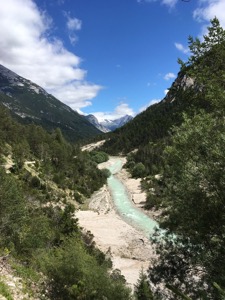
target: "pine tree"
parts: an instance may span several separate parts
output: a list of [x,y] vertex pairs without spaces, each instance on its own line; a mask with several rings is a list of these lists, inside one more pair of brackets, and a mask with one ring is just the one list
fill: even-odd
[[155,299],[151,290],[150,283],[149,285],[149,280],[147,276],[142,269],[140,273],[139,278],[137,284],[135,288],[135,295],[137,300],[153,300]]

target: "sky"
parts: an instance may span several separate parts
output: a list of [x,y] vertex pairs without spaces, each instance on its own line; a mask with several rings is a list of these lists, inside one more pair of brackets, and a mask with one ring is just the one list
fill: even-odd
[[79,0],[8,0],[0,2],[0,63],[20,75],[35,82],[57,98],[81,114],[93,114],[101,121],[105,119],[115,119],[127,114],[134,116],[153,104],[163,99],[168,89],[176,77],[179,70],[178,58],[187,61],[189,53],[188,46],[188,36],[201,37],[205,33],[211,19],[216,16],[219,20],[221,25],[225,28],[225,0]]

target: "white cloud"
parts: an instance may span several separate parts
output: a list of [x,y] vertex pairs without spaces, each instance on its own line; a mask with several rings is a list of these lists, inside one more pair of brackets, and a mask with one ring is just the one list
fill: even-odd
[[198,21],[207,21],[207,22],[214,18],[216,16],[219,20],[222,27],[225,28],[225,1],[223,0],[200,0],[199,3],[199,7],[193,11],[193,17]]
[[185,54],[188,54],[189,52],[189,48],[184,46],[180,43],[175,43],[175,46],[177,49]]
[[92,100],[103,87],[86,82],[86,71],[80,68],[81,58],[65,49],[62,42],[58,39],[49,35],[52,24],[52,20],[45,14],[39,10],[33,0],[9,0],[1,2],[0,17],[0,63],[22,76],[33,81],[41,86],[58,98],[58,99],[76,109],[90,105]]
[[131,109],[127,103],[120,103],[115,109],[116,114],[119,115],[123,116],[126,115],[134,115],[134,113],[132,109]]
[[104,120],[104,119],[113,120],[117,119],[124,116],[125,115],[129,115],[134,116],[135,114],[132,108],[131,109],[127,103],[121,103],[113,110],[115,111],[109,112],[96,112],[92,113],[98,120],[100,122]]
[[[85,83],[77,82],[79,83],[73,82],[71,83],[65,84],[61,89],[60,86],[57,90],[56,89],[54,95],[55,93],[56,98],[61,99],[66,99],[66,104],[70,106],[72,108],[76,110],[80,108],[86,107],[91,105],[92,104],[90,100],[94,98],[98,92],[99,90],[99,86],[97,85],[91,85],[84,82]],[[49,92],[51,93],[51,89]]]
[[150,106],[154,104],[159,103],[160,100],[161,102],[161,99],[154,99],[150,100],[150,101],[147,105],[143,106],[139,109],[139,113],[145,110]]
[[170,72],[168,73],[164,76],[164,79],[168,81],[168,80],[176,78],[176,75],[173,73]]
[[67,26],[69,30],[81,30],[82,22],[82,21],[76,18],[72,18],[68,16]]
[[64,16],[66,17],[67,21],[66,25],[67,25],[68,32],[70,41],[72,45],[75,45],[78,40],[78,37],[76,33],[77,31],[81,30],[82,26],[82,21],[77,18],[73,17],[70,16],[70,12],[64,12]]

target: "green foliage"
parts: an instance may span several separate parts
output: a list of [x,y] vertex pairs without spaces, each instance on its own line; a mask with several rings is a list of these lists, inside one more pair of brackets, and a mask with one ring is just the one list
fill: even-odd
[[75,159],[73,159],[73,164],[71,172],[71,176],[73,176],[73,179],[74,189],[85,196],[88,197],[95,191],[99,189],[102,185],[106,183],[107,178],[108,174],[103,170],[103,171],[98,169],[96,164],[90,157],[89,153],[87,152],[82,152],[77,155]]
[[[225,182],[224,170],[225,166],[224,149],[225,145],[224,98],[224,79],[225,74],[224,59],[225,31],[221,28],[216,17],[212,22],[208,35],[204,37],[203,42],[189,38],[192,55],[187,63],[183,65],[183,70],[194,79],[195,85],[189,88],[195,91],[194,100],[206,103],[205,110],[200,111],[197,106],[194,114],[185,114],[182,126],[173,128],[171,142],[166,148],[163,155],[163,190],[160,196],[162,205],[164,209],[160,222],[160,226],[168,231],[162,237],[157,231],[154,240],[159,258],[148,271],[152,282],[157,285],[161,294],[165,292],[161,290],[160,283],[166,284],[176,295],[186,299],[221,299],[225,284],[225,270],[224,266],[225,254],[225,242],[224,238],[225,226],[224,190]],[[165,299],[174,299],[175,295],[168,293]]]
[[104,162],[106,162],[109,158],[108,154],[102,151],[91,151],[90,154],[92,160],[98,164]]
[[[223,114],[225,101],[224,97],[224,85],[225,37],[224,31],[215,17],[212,22],[207,35],[205,35],[202,42],[198,39],[189,38],[189,44],[191,55],[187,63],[185,63],[180,60],[181,70],[176,80],[169,90],[169,92],[163,101],[148,108],[123,127],[118,129],[114,132],[106,135],[107,139],[106,143],[102,146],[102,150],[114,155],[120,153],[128,153],[133,150],[138,150],[132,156],[132,165],[128,166],[132,174],[133,165],[141,162],[145,165],[147,175],[157,173],[161,173],[163,168],[162,154],[166,146],[170,144],[170,131],[172,126],[180,126],[183,121],[183,112],[187,113],[191,118],[196,112],[202,109],[208,112],[217,111]],[[194,81],[193,86],[186,86],[185,83],[191,77]]]
[[40,262],[41,270],[48,274],[50,280],[51,290],[51,295],[52,299],[97,299],[123,299],[125,300],[130,299],[130,291],[119,282],[113,282],[107,272],[104,266],[100,266],[95,259],[95,258],[89,255],[80,241],[75,238],[71,238],[64,241],[63,245],[59,248],[53,249],[43,255]]
[[180,297],[180,299],[187,300],[192,300],[192,299],[181,292],[179,290],[168,284],[167,283],[166,287],[171,290],[174,294]]
[[[195,79],[195,83],[198,87],[198,93],[200,93],[205,102],[208,102],[215,109],[219,112],[220,109],[224,110],[224,86],[225,88],[224,82],[225,76],[224,71],[225,49],[225,31],[220,25],[219,21],[216,17],[211,21],[211,25],[208,29],[208,34],[204,36],[202,43],[198,38],[195,39],[189,36],[189,47],[192,55],[188,59],[187,63],[183,64],[183,70],[187,70],[187,75]],[[220,111],[222,114],[224,113]]]
[[105,178],[107,178],[111,176],[111,173],[108,169],[104,168],[100,170],[102,171],[102,173]]
[[37,176],[33,176],[31,179],[30,184],[31,187],[35,188],[39,188],[41,184],[40,181],[40,180]]
[[76,201],[80,204],[84,204],[84,198],[81,193],[80,193],[76,191],[74,191],[74,197],[75,201]]
[[143,163],[140,162],[140,163],[135,164],[132,170],[132,177],[139,178],[137,177],[142,177],[146,174],[145,167],[143,164]]
[[167,136],[170,127],[174,124],[179,124],[181,120],[180,110],[180,106],[175,103],[171,105],[170,103],[165,102],[161,102],[161,103],[153,105],[145,111],[138,115],[124,126],[111,133],[106,135],[110,138],[102,145],[101,149],[106,152],[113,155],[121,153],[127,153],[135,149],[143,148],[151,142],[155,143],[157,141]]
[[11,293],[8,287],[4,282],[0,281],[0,295],[1,295],[7,299],[8,300],[13,300],[12,294]]
[[142,270],[139,276],[139,278],[135,288],[135,295],[137,300],[153,300],[155,299],[151,290],[150,283],[149,285],[149,280],[146,274]]
[[[53,132],[58,126],[66,139],[71,142],[75,142],[101,134],[101,132],[89,122],[87,120],[84,116],[82,116],[61,102],[51,95],[43,91],[40,87],[36,86],[39,91],[39,93],[34,92],[30,87],[30,82],[28,82],[24,79],[23,86],[16,85],[9,81],[7,77],[3,77],[0,73],[0,85],[2,92],[0,95],[0,102],[5,104],[11,108],[13,117],[21,123],[26,125],[31,124],[39,125],[49,132]],[[24,117],[21,117],[13,111],[22,113]],[[6,95],[10,90],[10,97]],[[19,139],[20,135],[16,138]],[[35,86],[34,82],[32,85]]]
[[220,297],[221,295],[221,300],[224,300],[225,298],[225,290],[220,287],[215,281],[213,284],[213,286],[219,291]]
[[0,169],[0,179],[1,177],[0,186],[0,247],[6,247],[17,242],[18,241],[22,226],[24,225],[26,212],[26,206],[25,201],[22,195],[21,189],[14,178],[10,175],[6,175],[2,169]]
[[[61,189],[71,189],[70,194],[74,193],[75,200],[82,202],[105,183],[109,174],[108,170],[98,170],[96,160],[107,160],[107,154],[100,152],[94,153],[95,159],[87,152],[81,152],[79,148],[68,143],[63,137],[59,128],[50,134],[34,124],[25,126],[19,125],[13,120],[5,109],[0,107],[0,133],[1,155],[11,154],[15,164],[13,174],[6,174],[4,169],[0,169],[0,249],[7,248],[12,256],[20,262],[15,268],[18,274],[24,278],[28,285],[32,281],[39,285],[40,278],[36,272],[40,272],[44,278],[42,289],[49,291],[47,299],[131,299],[131,292],[125,285],[124,277],[114,272],[110,275],[111,261],[107,259],[104,254],[96,248],[92,238],[81,233],[76,219],[74,206],[66,201],[61,202],[59,206],[52,202],[56,196],[54,190],[49,184],[53,179]],[[31,170],[33,166],[25,167],[24,162],[29,159],[35,162],[35,176]],[[58,200],[61,195],[56,195]]]
[[[223,151],[225,144],[225,124],[223,119],[216,119],[213,116],[203,113],[191,119],[186,119],[182,126],[178,128],[174,131],[173,141],[172,145],[166,148],[165,155],[165,160],[164,183],[166,187],[161,195],[162,199],[162,204],[166,209],[160,226],[176,234],[177,238],[176,245],[172,247],[170,240],[165,239],[164,247],[160,246],[160,262],[155,270],[162,272],[161,277],[167,282],[173,284],[174,279],[171,275],[172,269],[176,274],[176,279],[179,275],[180,284],[185,282],[186,292],[190,293],[191,289],[198,293],[213,294],[212,282],[215,281],[224,288],[225,283],[223,263],[225,256],[224,232],[225,228],[224,218],[225,214],[224,205],[225,194],[224,193],[225,177],[222,170],[225,168],[225,162]],[[197,282],[192,282],[192,286],[190,286],[190,272],[199,277]],[[204,287],[205,282],[208,288]]]

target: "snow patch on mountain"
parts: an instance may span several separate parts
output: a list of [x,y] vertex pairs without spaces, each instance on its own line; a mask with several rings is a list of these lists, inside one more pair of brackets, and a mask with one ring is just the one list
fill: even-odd
[[91,123],[97,128],[103,132],[108,132],[113,131],[120,127],[121,127],[131,120],[133,119],[133,117],[129,115],[126,115],[120,118],[114,120],[106,119],[100,122],[98,120],[94,115],[88,115],[86,117],[90,123]]

